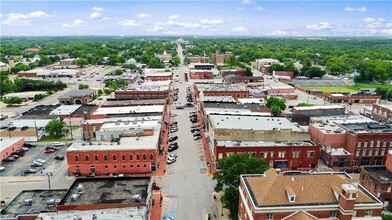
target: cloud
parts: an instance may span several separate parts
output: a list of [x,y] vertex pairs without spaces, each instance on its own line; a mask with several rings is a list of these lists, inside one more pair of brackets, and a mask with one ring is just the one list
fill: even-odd
[[151,15],[146,13],[139,13],[138,16],[138,18],[146,18],[151,17]]
[[199,28],[201,25],[197,23],[187,22],[179,22],[174,20],[170,20],[165,24],[168,26],[176,27],[193,28]]
[[164,28],[160,26],[154,26],[154,27],[148,30],[148,31],[153,32],[157,32],[163,30]]
[[258,6],[253,8],[256,10],[261,11],[265,11],[265,8],[261,7],[262,6]]
[[170,20],[174,20],[180,17],[178,16],[180,15],[175,14],[173,15],[168,16],[169,21]]
[[351,7],[347,7],[343,9],[345,10],[343,11],[350,12],[366,12],[368,9],[365,7],[355,8]]
[[287,32],[279,30],[276,30],[272,32],[271,35],[279,36],[286,35],[287,35]]
[[335,28],[327,22],[319,22],[321,23],[317,24],[306,25],[306,29],[313,30],[330,30]]
[[96,12],[100,12],[104,11],[104,9],[100,7],[95,7],[95,6],[91,9]]
[[120,21],[116,24],[118,25],[125,28],[128,27],[137,27],[141,26],[141,24],[134,21],[135,20],[130,20],[127,19]]
[[16,13],[12,13],[8,14],[8,18],[1,23],[12,26],[27,26],[31,25],[32,20],[36,18],[39,18],[48,17],[50,16],[46,13],[42,11],[36,11],[26,14]]
[[377,19],[372,17],[365,17],[367,18],[363,18],[362,21],[365,22],[365,26],[369,28],[380,28],[387,27],[391,24],[389,23],[385,24],[385,19],[380,17],[380,18]]
[[76,19],[70,24],[66,24],[66,23],[61,26],[65,28],[81,27],[88,26],[80,19]]
[[202,19],[200,20],[202,24],[211,25],[215,25],[222,24],[223,22],[222,20],[218,19]]
[[254,3],[250,0],[242,0],[241,3],[244,4],[251,4]]
[[102,13],[104,10],[104,9],[100,7],[94,7],[96,6],[92,7],[92,11],[93,11],[89,16],[90,19],[101,19],[102,17]]
[[233,32],[245,32],[248,30],[246,28],[242,27],[235,27],[231,29]]
[[376,19],[371,17],[365,17],[367,18],[363,18],[362,20],[367,23],[373,22],[377,20]]
[[392,37],[392,29],[384,29],[380,31],[380,34],[387,35],[391,35]]

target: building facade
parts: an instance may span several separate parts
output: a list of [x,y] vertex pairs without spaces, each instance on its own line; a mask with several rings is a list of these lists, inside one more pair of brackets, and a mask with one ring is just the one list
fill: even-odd
[[142,99],[165,99],[168,97],[169,91],[167,90],[141,90],[130,89],[126,90],[117,90],[114,92],[115,98],[116,99],[130,100],[135,99],[135,100]]
[[290,176],[280,175],[273,169],[269,169],[264,174],[244,175],[240,177],[238,216],[239,220],[257,219],[264,220],[299,219],[331,219],[348,220],[360,218],[365,219],[381,219],[382,203],[365,189],[360,185],[355,185],[351,184],[350,178],[342,174],[328,174],[300,175]]
[[209,70],[190,70],[189,75],[191,80],[192,79],[210,79],[214,78],[213,72]]
[[213,64],[218,65],[223,65],[225,60],[226,59],[231,56],[229,55],[231,54],[221,54],[219,53],[221,52],[217,51],[213,54],[212,55],[212,60]]
[[276,76],[282,76],[289,77],[291,79],[295,78],[294,77],[294,73],[291,71],[273,71],[273,75]]
[[373,104],[371,114],[372,118],[377,121],[387,123],[391,123],[392,121],[392,107],[390,106],[379,104]]
[[24,145],[25,141],[23,137],[11,138],[4,138],[4,136],[2,136],[2,138],[0,140],[1,152],[0,157],[0,161],[2,161],[18,150],[20,150]]
[[348,103],[357,104],[355,103],[362,104],[373,104],[380,103],[381,99],[381,96],[369,94],[363,94],[359,93],[357,94],[325,94],[325,97],[329,102],[334,103]]
[[86,104],[91,101],[95,99],[96,95],[96,90],[92,89],[85,89],[81,90],[79,89],[75,89],[63,95],[58,98],[60,104]]

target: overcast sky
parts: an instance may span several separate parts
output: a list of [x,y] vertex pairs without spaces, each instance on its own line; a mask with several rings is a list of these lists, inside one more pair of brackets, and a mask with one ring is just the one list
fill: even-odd
[[292,0],[284,1],[277,0],[261,1],[250,0],[214,1],[201,0],[197,1],[136,1],[126,0],[87,1],[47,0],[39,1],[1,0],[1,35],[25,36],[84,35],[237,35],[314,36],[392,36],[392,1],[367,0],[363,1],[358,0],[342,1],[334,0],[324,1],[314,0],[296,1]]

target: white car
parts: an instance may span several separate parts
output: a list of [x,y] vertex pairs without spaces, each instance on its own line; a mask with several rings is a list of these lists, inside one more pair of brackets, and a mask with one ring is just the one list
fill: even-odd
[[62,146],[65,144],[62,142],[53,142],[53,146]]
[[167,164],[171,164],[175,162],[176,160],[176,158],[175,157],[171,157],[169,156],[167,160]]
[[5,167],[0,167],[0,172],[1,172],[5,171]]
[[32,162],[36,163],[40,163],[44,164],[46,161],[42,159],[37,159]]
[[176,153],[171,153],[173,154],[169,154],[168,160],[169,159],[171,158],[176,160],[177,156],[177,154]]

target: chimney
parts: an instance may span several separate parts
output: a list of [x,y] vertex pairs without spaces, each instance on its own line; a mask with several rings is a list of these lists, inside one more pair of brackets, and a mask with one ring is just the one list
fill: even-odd
[[[355,203],[358,193],[358,188],[351,184],[342,184],[340,188],[339,201],[340,208],[341,210],[338,214],[338,219],[342,219],[343,220],[347,219],[351,219],[354,208]],[[345,213],[344,215],[341,213]]]

